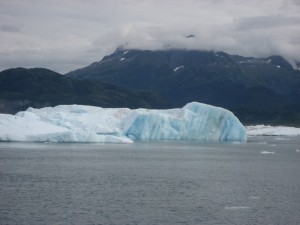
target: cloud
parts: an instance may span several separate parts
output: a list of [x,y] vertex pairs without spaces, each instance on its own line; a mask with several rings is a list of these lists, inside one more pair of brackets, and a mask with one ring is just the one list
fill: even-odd
[[27,67],[46,67],[62,73],[85,66],[100,59],[121,45],[131,48],[148,49],[152,50],[176,48],[224,51],[240,55],[263,57],[275,54],[283,55],[291,62],[300,61],[300,17],[298,16],[300,9],[299,1],[291,0],[278,0],[266,1],[254,0],[250,1],[238,0],[135,0],[66,0],[62,1],[54,0],[37,1],[33,0],[2,0],[0,4],[0,70],[12,67],[22,66]]
[[10,25],[1,25],[0,28],[1,31],[5,32],[9,32],[18,33],[22,31],[18,28],[18,27]]
[[238,30],[242,30],[263,29],[272,29],[280,27],[282,28],[294,26],[299,28],[300,26],[300,17],[295,17],[297,16],[291,17],[280,15],[271,15],[269,16],[248,17],[240,18],[240,19],[236,21],[236,29]]

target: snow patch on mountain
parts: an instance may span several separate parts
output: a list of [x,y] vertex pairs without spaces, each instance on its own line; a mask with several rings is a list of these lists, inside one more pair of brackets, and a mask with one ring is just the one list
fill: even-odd
[[182,64],[181,66],[174,68],[173,72],[174,71],[175,72],[179,70],[179,69],[183,69],[184,67]]

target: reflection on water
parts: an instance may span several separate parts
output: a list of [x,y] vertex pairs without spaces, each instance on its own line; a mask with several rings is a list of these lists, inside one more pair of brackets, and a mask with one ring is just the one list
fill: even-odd
[[127,145],[123,144],[60,144],[0,143],[0,224],[206,224],[300,224],[300,156],[299,152],[300,138],[259,137],[253,137],[246,143],[209,143],[187,142],[144,142]]

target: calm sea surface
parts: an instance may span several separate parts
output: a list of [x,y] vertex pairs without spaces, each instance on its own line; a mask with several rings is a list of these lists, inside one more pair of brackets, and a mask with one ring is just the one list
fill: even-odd
[[272,225],[300,225],[300,137],[293,138],[277,137],[254,137],[244,144],[232,143],[165,142],[146,142],[131,144],[60,144],[0,143],[0,224],[106,224],[147,224],[154,225],[161,224],[174,225],[178,224],[229,225],[267,224]]

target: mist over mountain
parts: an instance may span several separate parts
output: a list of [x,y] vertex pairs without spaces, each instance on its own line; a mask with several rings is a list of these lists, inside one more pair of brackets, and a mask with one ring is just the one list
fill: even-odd
[[275,0],[269,1],[253,0],[249,1],[235,0],[166,0],[162,1],[152,0],[88,0],[67,0],[56,4],[51,0],[36,1],[32,0],[20,1],[1,0],[0,5],[0,34],[1,38],[0,49],[0,70],[18,67],[30,68],[35,67],[47,68],[62,73],[83,67],[113,52],[118,46],[122,45],[129,49],[167,50],[174,49],[205,50],[224,51],[228,53],[246,56],[265,57],[272,55],[281,55],[296,68],[296,64],[300,61],[300,7],[299,0]]
[[258,123],[300,125],[300,72],[296,70],[281,56],[272,56],[265,58],[246,57],[219,52],[192,50],[167,50],[163,51],[131,50],[119,48],[113,54],[106,56],[100,61],[83,68],[67,73],[66,76],[86,80],[97,80],[107,82],[127,89],[131,91],[148,91],[157,93],[167,100],[172,107],[181,107],[190,101],[197,101],[226,108],[234,112],[243,123],[249,124]]

